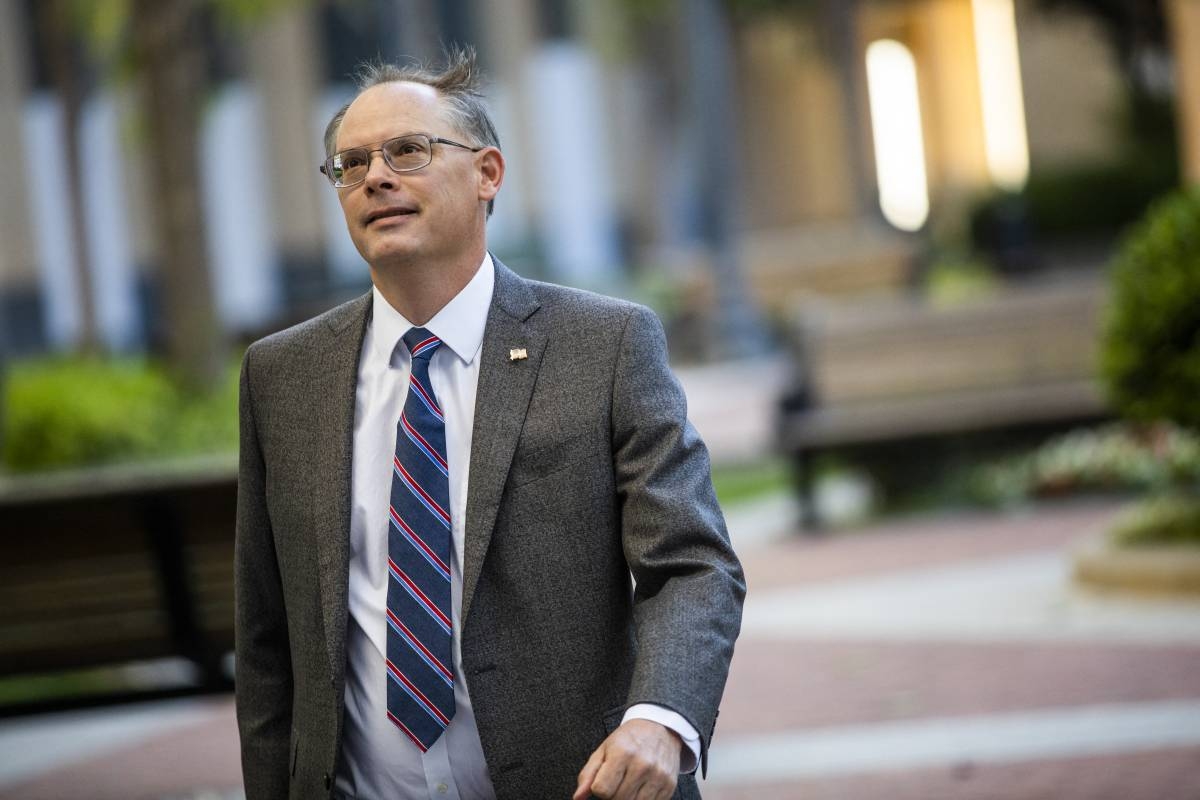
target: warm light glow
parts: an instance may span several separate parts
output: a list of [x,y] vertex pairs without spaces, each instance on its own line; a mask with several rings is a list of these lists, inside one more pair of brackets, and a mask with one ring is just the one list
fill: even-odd
[[909,49],[894,40],[879,40],[869,45],[866,54],[868,87],[880,203],[883,214],[890,223],[903,230],[914,231],[920,228],[928,217],[929,202],[924,154],[924,146],[915,62]]
[[987,164],[993,181],[1002,187],[1016,191],[1023,187],[1028,177],[1029,159],[1014,9],[1012,0],[972,0],[978,70],[980,82]]

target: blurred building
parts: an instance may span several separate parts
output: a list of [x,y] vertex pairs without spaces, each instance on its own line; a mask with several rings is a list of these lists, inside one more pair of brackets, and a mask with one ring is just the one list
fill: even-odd
[[[492,79],[490,98],[510,168],[489,230],[493,250],[527,275],[620,292],[631,276],[659,275],[677,287],[681,306],[711,307],[722,296],[720,247],[759,305],[780,308],[799,293],[886,291],[908,283],[917,253],[930,236],[964,225],[964,204],[994,187],[1019,188],[1033,170],[1112,153],[1119,146],[1107,124],[1121,93],[1121,75],[1095,22],[1075,12],[1043,13],[1029,0],[935,0],[781,3],[771,13],[748,15],[707,0],[655,4],[512,0],[364,0],[298,3],[249,28],[213,24],[207,34],[211,90],[199,154],[211,266],[220,316],[230,331],[248,335],[294,320],[367,287],[367,272],[346,236],[334,194],[318,173],[325,122],[353,92],[347,76],[362,58],[436,58],[436,42],[472,42]],[[52,90],[33,0],[0,1],[0,135],[11,170],[0,190],[0,328],[11,352],[67,348],[77,341],[86,302],[105,346],[118,351],[144,348],[155,327],[156,249],[145,211],[156,201],[139,163],[138,125],[126,89],[80,55],[82,99],[78,123],[85,167],[77,177],[85,216],[82,237],[71,235],[61,99]],[[1179,75],[1184,158],[1193,180],[1200,174],[1200,21],[1196,3],[1174,0]],[[724,51],[730,56],[728,81],[715,88],[705,68]],[[79,247],[92,280],[87,298],[73,269]]]

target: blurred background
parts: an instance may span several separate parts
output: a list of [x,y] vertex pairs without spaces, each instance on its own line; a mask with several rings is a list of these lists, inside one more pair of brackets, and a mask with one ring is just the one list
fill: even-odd
[[476,47],[509,170],[488,229],[491,251],[523,275],[634,298],[659,312],[694,422],[712,449],[715,483],[752,590],[704,790],[707,798],[1200,798],[1200,191],[1200,0],[0,0],[0,140],[10,169],[0,187],[0,798],[240,798],[231,693],[233,516],[236,486],[237,368],[245,344],[368,290],[369,273],[348,239],[334,192],[317,171],[326,121],[353,95],[352,72],[367,59],[437,61],[444,44]]

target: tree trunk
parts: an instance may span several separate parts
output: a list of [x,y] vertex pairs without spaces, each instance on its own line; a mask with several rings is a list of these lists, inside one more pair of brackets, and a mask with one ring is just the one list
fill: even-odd
[[73,263],[80,321],[77,349],[82,353],[94,355],[99,349],[93,285],[86,235],[81,175],[83,171],[79,131],[82,100],[77,63],[71,33],[69,9],[65,0],[46,0],[36,6],[50,75],[62,108],[61,120],[66,162],[67,192],[65,213],[73,246]]
[[740,233],[741,208],[736,145],[738,141],[734,60],[730,26],[720,0],[683,0],[691,89],[689,101],[690,122],[699,147],[695,163],[698,172],[700,233],[713,261],[716,301],[716,352],[721,357],[730,358],[761,354],[767,347],[765,333],[757,309],[748,296],[739,258],[737,237]]
[[223,337],[216,315],[209,270],[199,183],[199,140],[200,112],[206,80],[201,36],[201,0],[133,0],[131,17],[133,45],[140,79],[141,107],[146,131],[152,214],[160,256],[159,282],[166,355],[169,367],[186,388],[198,389],[213,385],[222,376],[225,354]]
[[827,54],[833,64],[839,85],[849,146],[849,163],[856,207],[860,217],[866,219],[878,219],[880,215],[872,179],[868,173],[870,148],[863,135],[870,125],[864,118],[861,87],[864,83],[864,60],[860,51],[858,37],[858,0],[821,0],[819,22],[827,37]]

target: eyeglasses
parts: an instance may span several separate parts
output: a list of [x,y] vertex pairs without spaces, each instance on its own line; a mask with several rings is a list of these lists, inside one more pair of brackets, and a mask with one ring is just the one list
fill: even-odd
[[422,169],[432,162],[432,144],[443,144],[479,153],[485,147],[473,147],[450,140],[419,133],[411,133],[385,141],[376,148],[353,148],[336,153],[327,159],[319,168],[335,188],[343,188],[355,185],[364,181],[369,171],[371,153],[381,152],[385,162],[394,172],[410,172]]

